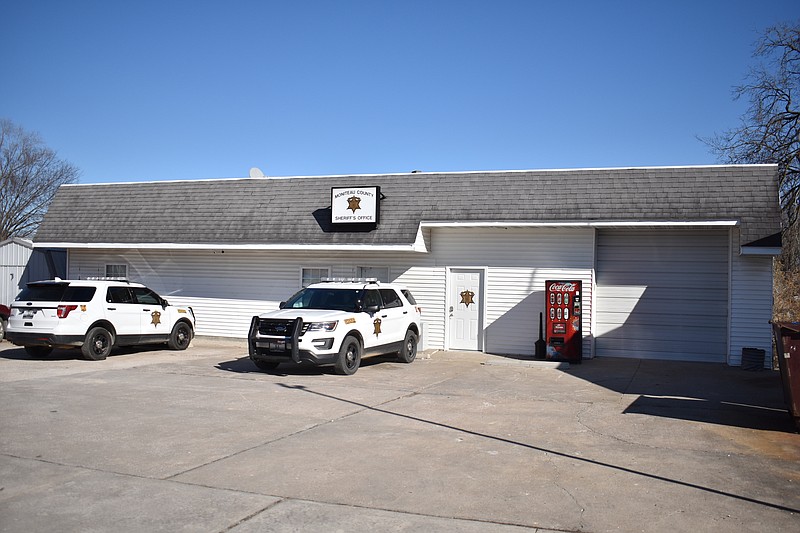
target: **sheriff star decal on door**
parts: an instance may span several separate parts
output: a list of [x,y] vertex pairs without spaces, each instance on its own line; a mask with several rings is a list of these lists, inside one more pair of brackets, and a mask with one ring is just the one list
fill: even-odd
[[473,299],[475,295],[475,293],[471,291],[467,290],[460,292],[461,299],[461,303],[465,304],[468,308],[470,304],[474,304],[475,303]]
[[152,317],[151,324],[152,324],[157,327],[161,322],[160,320],[161,314],[159,311],[153,311],[151,314],[151,319]]

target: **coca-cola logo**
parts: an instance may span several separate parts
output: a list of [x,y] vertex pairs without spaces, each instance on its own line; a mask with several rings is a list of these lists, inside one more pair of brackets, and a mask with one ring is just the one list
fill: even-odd
[[575,292],[577,288],[576,284],[571,282],[555,282],[550,285],[549,291],[556,292]]

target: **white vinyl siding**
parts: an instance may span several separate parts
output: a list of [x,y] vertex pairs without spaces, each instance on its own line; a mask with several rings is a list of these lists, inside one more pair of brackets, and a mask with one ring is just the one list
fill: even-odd
[[724,362],[727,356],[729,239],[727,231],[638,231],[598,230],[597,251],[596,327],[596,355],[601,356]]
[[145,283],[173,303],[192,306],[197,316],[197,333],[203,335],[245,338],[252,316],[275,308],[300,288],[302,268],[328,268],[331,277],[355,277],[366,268],[388,267],[388,279],[409,287],[421,308],[425,348],[445,349],[448,337],[447,276],[448,268],[480,268],[485,272],[483,350],[490,353],[531,355],[538,335],[539,312],[544,311],[544,284],[547,279],[582,279],[584,357],[595,355],[740,363],[741,348],[760,348],[771,354],[771,257],[738,255],[738,234],[722,230],[601,230],[585,229],[511,228],[434,228],[423,232],[430,253],[349,251],[335,252],[284,252],[249,250],[70,250],[68,278],[104,276],[106,264],[126,264],[129,279]]
[[330,265],[331,277],[356,277],[360,266],[389,266],[389,280],[408,286],[421,308],[426,348],[445,348],[447,314],[445,289],[447,267],[487,267],[486,287],[485,350],[494,353],[531,355],[538,336],[538,314],[544,310],[544,282],[548,279],[581,279],[584,283],[584,357],[591,355],[591,301],[594,231],[590,229],[471,228],[434,229],[430,236],[430,253],[311,252],[147,250],[74,250],[70,252],[69,277],[74,278],[103,275],[105,264],[128,264],[129,279],[147,284],[173,303],[192,306],[197,314],[197,334],[241,338],[246,336],[252,316],[272,309],[300,288],[299,269],[323,261]]
[[202,335],[245,338],[252,316],[277,308],[279,303],[300,289],[300,267],[309,262],[265,253],[255,254],[232,251],[224,253],[209,251],[106,250],[100,251],[71,250],[69,256],[69,278],[77,279],[103,275],[107,263],[125,263],[128,267],[128,278],[132,281],[144,283],[174,304],[193,307],[197,321],[197,333]]
[[[324,252],[324,256],[313,252],[238,251],[159,250],[70,250],[68,278],[77,279],[104,275],[106,263],[127,264],[129,280],[144,283],[174,304],[193,306],[197,319],[197,333],[201,335],[242,338],[246,337],[252,316],[278,308],[279,304],[301,288],[301,270],[309,265],[319,264],[322,257],[330,266],[329,273],[330,277],[356,277],[357,264],[364,264],[362,252]],[[424,255],[412,254],[381,255],[381,264],[391,264],[390,279],[401,277],[411,266],[411,261]],[[416,291],[410,287],[420,306],[432,312],[433,304],[426,296],[425,291]]]
[[[544,295],[545,281],[549,279],[581,279],[584,285],[583,348],[584,357],[591,357],[591,290],[593,279],[594,229],[476,228],[442,228],[433,230],[430,255],[437,266],[430,270],[430,278],[441,281],[436,306],[443,309],[446,305],[445,282],[445,267],[485,267],[487,273],[485,284],[484,350],[489,353],[534,355],[534,342],[538,339],[539,313],[544,311]],[[446,313],[440,313],[428,327],[443,346],[446,335]]]
[[[731,269],[731,319],[729,364],[737,366],[741,364],[742,348],[764,349],[765,353],[765,366],[772,367],[772,331],[769,322],[772,316],[773,257],[769,256],[739,255],[739,246],[732,246]],[[738,244],[738,235],[734,233],[733,242]]]
[[[446,295],[445,291],[446,283],[446,272],[444,267],[414,266],[406,269],[393,270],[389,278],[409,288],[422,311],[421,315],[423,331],[423,349],[434,348],[443,349],[445,341],[444,318]],[[424,259],[426,256],[418,256],[417,259]]]
[[584,357],[595,355],[725,362],[739,364],[742,347],[762,348],[771,353],[768,321],[771,311],[771,257],[738,256],[738,247],[729,246],[728,231],[599,230],[596,237],[593,229],[519,228],[434,228],[425,234],[430,253],[308,252],[164,250],[71,250],[69,256],[69,278],[104,276],[106,264],[126,264],[130,280],[145,283],[175,304],[192,306],[197,316],[197,334],[245,338],[252,316],[278,307],[279,303],[301,288],[301,269],[327,265],[331,277],[357,277],[360,267],[388,267],[388,278],[409,287],[422,310],[424,348],[445,349],[448,337],[447,268],[480,268],[485,271],[483,350],[490,353],[531,355],[538,335],[539,313],[544,310],[544,282],[549,279],[582,279]]

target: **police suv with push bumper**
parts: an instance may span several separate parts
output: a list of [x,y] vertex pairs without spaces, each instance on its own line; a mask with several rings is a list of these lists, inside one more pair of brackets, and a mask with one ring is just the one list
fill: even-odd
[[416,357],[420,328],[420,310],[407,288],[392,283],[382,284],[373,279],[351,280],[329,279],[306,287],[281,304],[280,309],[253,317],[248,337],[249,355],[258,368],[267,372],[286,362],[307,363],[318,365],[333,364],[338,374],[349,375],[357,372],[362,356],[397,353],[398,361],[409,363]]
[[170,349],[183,350],[187,348],[194,334],[195,318],[191,307],[173,306],[153,291],[141,284],[118,279],[56,280],[27,283],[12,305],[5,338],[14,344],[24,346],[29,355],[43,358],[55,348],[80,348],[84,357],[90,360],[106,359],[114,346],[166,343]]

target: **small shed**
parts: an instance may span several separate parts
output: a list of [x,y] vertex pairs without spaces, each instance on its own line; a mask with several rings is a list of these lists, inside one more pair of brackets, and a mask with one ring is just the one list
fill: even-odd
[[0,304],[10,305],[23,286],[30,281],[59,277],[66,278],[66,250],[47,248],[34,248],[32,241],[17,237],[13,237],[0,243]]

